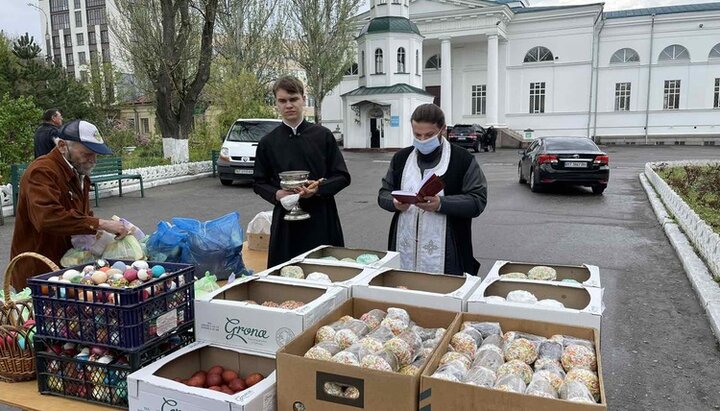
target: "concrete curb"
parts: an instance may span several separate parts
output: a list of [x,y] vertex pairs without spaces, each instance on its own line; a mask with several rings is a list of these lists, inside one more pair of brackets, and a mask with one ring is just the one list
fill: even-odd
[[682,264],[686,274],[700,301],[707,314],[711,326],[716,337],[720,342],[720,285],[714,281],[710,271],[701,258],[696,254],[692,245],[686,236],[668,213],[664,205],[645,175],[641,173],[639,177],[641,184],[645,190],[651,205],[671,244],[675,250]]

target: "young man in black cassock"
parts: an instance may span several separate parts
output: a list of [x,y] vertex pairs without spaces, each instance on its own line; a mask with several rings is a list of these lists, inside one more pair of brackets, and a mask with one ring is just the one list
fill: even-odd
[[[480,264],[473,256],[472,241],[472,219],[480,215],[485,208],[487,201],[487,185],[485,177],[475,158],[465,149],[450,143],[442,136],[446,128],[444,114],[440,108],[433,104],[423,104],[418,107],[410,117],[414,136],[413,146],[398,151],[393,157],[378,194],[378,203],[381,208],[394,213],[389,234],[389,249],[400,252],[402,269],[437,273],[477,275]],[[433,172],[444,181],[445,187],[438,195],[425,197],[423,201],[413,205],[400,202],[391,195],[392,191],[399,190],[413,193],[419,191],[423,178]]]
[[[332,132],[326,128],[303,120],[303,109],[305,104],[304,87],[298,79],[289,76],[278,79],[273,88],[277,108],[283,119],[283,124],[262,138],[257,147],[254,171],[254,191],[267,201],[274,205],[273,217],[268,255],[268,267],[274,266],[321,245],[344,246],[343,234],[334,196],[350,184],[351,178]],[[280,189],[279,172],[309,170],[309,183],[325,178],[320,184],[313,188],[303,188],[298,191],[300,195],[299,206],[310,215],[309,219],[298,221],[285,221],[284,217],[287,212],[280,201],[283,197],[297,193]]]

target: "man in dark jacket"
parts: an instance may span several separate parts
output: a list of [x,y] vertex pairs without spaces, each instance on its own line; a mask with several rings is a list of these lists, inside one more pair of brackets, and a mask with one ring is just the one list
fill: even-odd
[[47,109],[43,115],[43,123],[36,129],[34,137],[34,157],[36,158],[49,153],[56,145],[56,141],[58,137],[58,130],[62,123],[63,118],[59,110],[55,109]]
[[495,126],[491,126],[486,130],[488,145],[489,148],[491,148],[494,153],[496,150],[497,130],[493,127]]

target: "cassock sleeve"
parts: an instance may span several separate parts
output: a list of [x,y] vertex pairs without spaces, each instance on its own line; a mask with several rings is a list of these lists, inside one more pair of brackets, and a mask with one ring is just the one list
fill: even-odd
[[99,224],[99,219],[91,216],[86,215],[75,209],[67,210],[60,201],[61,196],[68,193],[61,193],[59,186],[55,180],[56,176],[51,170],[44,168],[35,168],[28,177],[22,180],[23,191],[27,194],[28,202],[28,216],[35,230],[60,235],[96,234]]
[[325,133],[326,149],[326,166],[327,172],[325,177],[326,181],[319,186],[317,194],[322,197],[332,197],[351,184],[351,178],[343,157],[338,147],[334,137],[330,131],[326,129]]
[[439,212],[451,217],[470,218],[474,218],[480,215],[486,207],[487,201],[487,181],[478,163],[473,160],[470,165],[463,178],[462,190],[463,194],[444,196],[441,197],[441,206]]
[[270,165],[270,160],[268,156],[268,151],[266,138],[263,138],[258,144],[256,151],[256,156],[255,160],[253,177],[254,179],[254,192],[270,203],[275,205],[279,202],[276,199],[276,192],[281,189],[279,186],[275,186],[272,182],[273,171]]
[[395,165],[395,157],[393,157],[392,161],[391,161],[386,174],[382,179],[381,187],[378,193],[378,205],[383,209],[390,212],[394,212],[398,211],[395,207],[393,202],[393,198],[391,194],[392,190],[393,191],[397,189],[393,186],[393,177]]

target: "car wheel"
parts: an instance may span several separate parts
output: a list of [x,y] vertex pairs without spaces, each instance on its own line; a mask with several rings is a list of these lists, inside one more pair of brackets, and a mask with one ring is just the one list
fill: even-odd
[[475,142],[472,147],[474,152],[477,153],[481,150],[479,150],[479,146],[478,142]]
[[220,179],[221,184],[225,186],[231,186],[233,182],[233,180],[227,179]]
[[593,185],[592,188],[593,193],[597,195],[601,195],[607,187],[606,185]]
[[527,180],[523,177],[521,164],[518,164],[518,182],[521,184],[526,184],[527,182]]
[[540,184],[536,180],[536,175],[534,170],[531,170],[530,179],[530,188],[532,192],[540,192],[541,190]]

